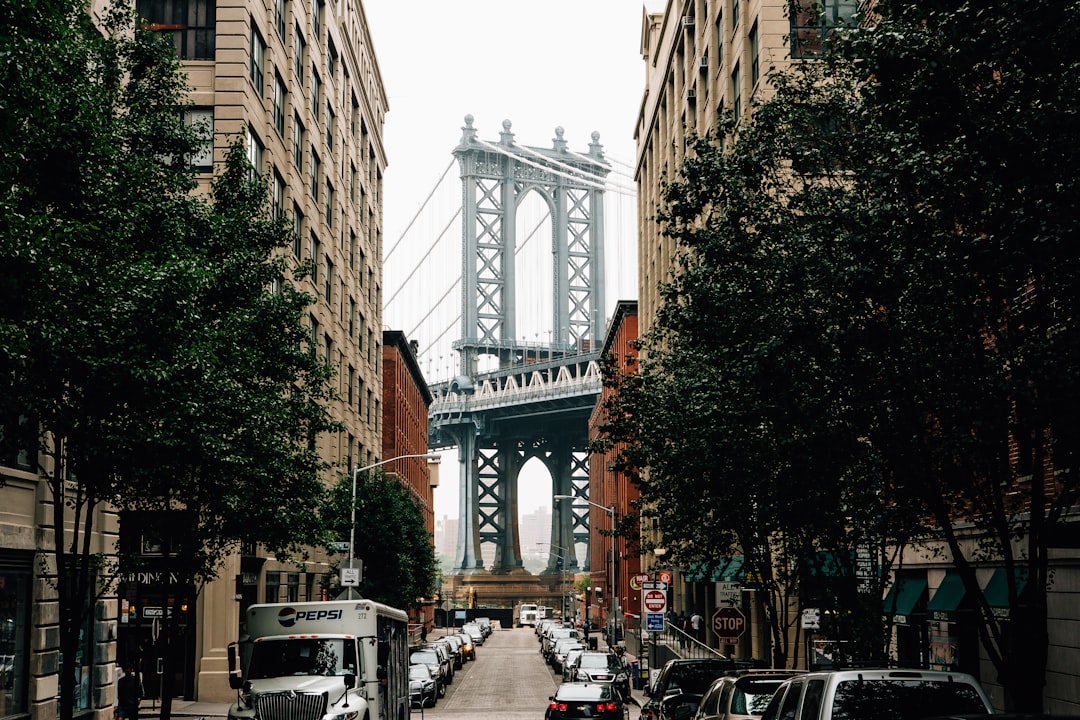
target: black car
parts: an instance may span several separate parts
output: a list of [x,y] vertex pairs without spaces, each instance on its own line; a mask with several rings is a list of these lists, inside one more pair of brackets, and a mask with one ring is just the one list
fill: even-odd
[[661,670],[654,684],[646,689],[645,693],[650,699],[641,709],[641,718],[660,718],[664,716],[664,711],[671,709],[678,705],[689,705],[690,698],[681,698],[686,702],[674,701],[666,706],[661,705],[664,700],[674,696],[696,696],[699,701],[715,679],[735,670],[737,666],[734,660],[721,656],[710,658],[681,658],[668,661]]
[[410,687],[410,699],[412,706],[429,708],[435,706],[438,694],[438,680],[426,664],[412,664],[409,671]]
[[562,683],[558,688],[555,695],[551,696],[549,705],[545,715],[545,720],[561,720],[569,718],[588,718],[596,720],[625,720],[626,712],[621,694],[609,685],[605,684],[579,683]]

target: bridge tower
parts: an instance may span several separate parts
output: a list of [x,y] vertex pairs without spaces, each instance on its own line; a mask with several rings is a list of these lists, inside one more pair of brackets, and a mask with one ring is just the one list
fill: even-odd
[[[605,334],[603,294],[604,182],[610,170],[595,131],[586,155],[570,151],[559,127],[550,149],[516,145],[509,120],[504,121],[497,144],[478,139],[471,115],[466,117],[461,140],[455,151],[462,182],[463,251],[461,336],[453,345],[459,354],[459,376],[445,388],[436,389],[431,414],[432,447],[457,445],[460,466],[461,488],[454,574],[465,575],[524,573],[518,528],[518,474],[526,462],[535,457],[544,463],[552,479],[553,494],[588,498],[587,420],[599,394],[598,347]],[[526,343],[518,338],[515,219],[523,197],[536,191],[550,211],[552,244],[551,335],[549,343]],[[545,574],[560,573],[562,557],[568,571],[578,570],[574,545],[588,542],[588,512],[567,502],[553,502],[550,548]],[[481,553],[482,543],[494,544],[494,563],[485,569]]]

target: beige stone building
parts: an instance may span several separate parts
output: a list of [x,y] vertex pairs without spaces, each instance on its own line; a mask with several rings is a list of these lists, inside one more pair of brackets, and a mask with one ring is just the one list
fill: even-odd
[[[232,140],[241,139],[253,164],[269,179],[274,211],[293,218],[297,240],[287,252],[314,265],[309,289],[318,299],[309,316],[312,342],[335,368],[340,400],[330,411],[346,428],[337,436],[321,438],[320,453],[339,468],[325,479],[331,483],[351,468],[381,461],[382,375],[382,185],[386,161],[382,134],[388,104],[361,1],[353,0],[132,0],[147,26],[171,38],[188,73],[192,104],[186,120],[208,126],[202,151],[193,158],[202,188],[207,189]],[[139,659],[149,704],[168,686],[174,697],[212,701],[232,700],[227,677],[227,646],[241,635],[243,611],[253,602],[296,601],[325,597],[330,581],[327,562],[312,561],[301,567],[277,561],[255,546],[228,559],[214,582],[187,597],[167,597],[159,573],[150,571],[121,579],[116,595],[98,603],[77,662],[79,711],[110,718],[117,660]],[[40,551],[51,543],[49,497],[32,456],[33,442],[0,460],[0,620],[0,715],[55,716],[59,659],[56,630],[59,619]],[[174,677],[159,677],[158,623],[171,612],[179,612],[186,629],[185,642],[172,650],[178,669]],[[117,516],[102,512],[93,549],[107,555],[119,536]],[[93,0],[88,12],[100,19],[105,0]]]
[[[352,0],[137,0],[138,13],[150,27],[171,36],[187,71],[192,89],[190,119],[213,123],[202,154],[194,160],[208,184],[232,140],[242,138],[252,164],[268,176],[274,211],[292,217],[297,236],[291,254],[314,264],[310,290],[319,298],[310,315],[312,342],[335,368],[340,401],[331,412],[346,428],[339,436],[322,438],[320,449],[325,458],[345,469],[377,462],[381,454],[382,264],[382,184],[386,164],[383,131],[387,100],[361,1]],[[240,622],[244,609],[253,602],[301,601],[326,597],[328,564],[312,561],[302,568],[267,557],[257,548],[247,548],[220,571],[219,578],[200,592],[189,644],[182,652],[183,677],[172,678],[174,697],[224,701],[234,696],[227,683],[226,647],[244,632]],[[146,624],[140,623],[127,638],[121,631],[120,654],[134,651],[132,642],[145,643]],[[146,605],[139,596],[119,600]],[[139,587],[135,592],[153,594],[153,588]]]

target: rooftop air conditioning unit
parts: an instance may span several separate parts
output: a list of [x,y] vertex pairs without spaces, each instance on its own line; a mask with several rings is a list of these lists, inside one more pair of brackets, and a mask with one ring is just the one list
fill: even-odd
[[694,16],[682,16],[682,26],[687,27],[694,26],[695,22]]

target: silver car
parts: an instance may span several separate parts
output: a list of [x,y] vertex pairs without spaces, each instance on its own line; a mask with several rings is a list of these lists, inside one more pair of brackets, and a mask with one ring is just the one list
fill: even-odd
[[624,697],[630,693],[630,672],[624,659],[613,653],[593,651],[580,653],[573,666],[573,681],[613,685]]

